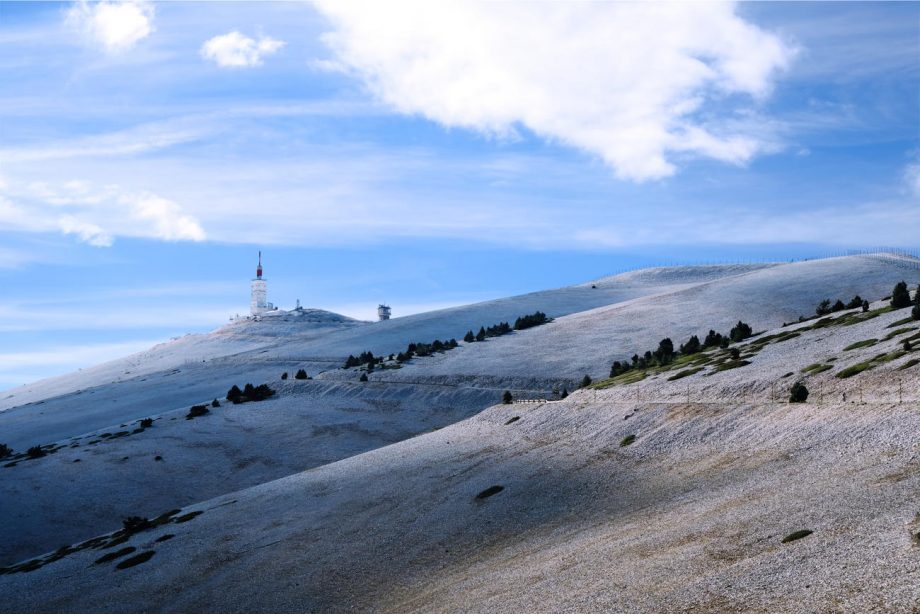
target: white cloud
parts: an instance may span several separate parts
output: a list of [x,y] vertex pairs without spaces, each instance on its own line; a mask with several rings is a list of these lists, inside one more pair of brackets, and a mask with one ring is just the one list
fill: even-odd
[[332,28],[323,38],[336,55],[334,61],[321,63],[326,68],[339,64],[366,84],[376,97],[401,113],[418,114],[447,126],[458,126],[505,137],[524,127],[540,136],[599,155],[620,177],[639,181],[669,176],[675,172],[674,154],[693,154],[740,165],[776,145],[730,121],[741,104],[759,101],[770,93],[776,72],[786,66],[795,52],[777,37],[737,17],[731,3],[526,3],[420,2],[357,3],[318,0],[315,5],[329,18]]
[[237,31],[233,31],[226,34],[216,36],[206,41],[202,46],[200,52],[203,58],[212,60],[219,66],[227,68],[253,67],[261,65],[265,56],[272,55],[284,46],[285,42],[270,37],[262,36],[257,40],[246,36]]
[[59,185],[36,182],[25,184],[10,183],[0,189],[0,225],[6,228],[29,232],[61,232],[68,235],[74,235],[81,241],[97,247],[110,247],[117,236],[148,238],[169,241],[203,241],[207,236],[197,219],[187,213],[175,202],[153,193],[123,190],[119,185],[98,186],[84,181],[70,181]]
[[910,192],[916,196],[920,197],[920,160],[919,160],[907,165],[904,170],[904,179]]
[[70,215],[65,215],[60,217],[58,221],[62,232],[65,234],[75,234],[84,242],[97,247],[110,247],[113,243],[113,238],[101,228],[94,224],[80,220]]
[[78,0],[67,13],[67,22],[79,30],[90,40],[110,53],[122,52],[131,48],[139,41],[150,35],[153,30],[154,7],[152,3],[142,0],[116,2],[112,1],[105,1],[90,3],[86,0]]

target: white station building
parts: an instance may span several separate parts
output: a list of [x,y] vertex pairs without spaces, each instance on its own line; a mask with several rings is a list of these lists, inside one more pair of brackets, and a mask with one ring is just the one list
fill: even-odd
[[255,278],[251,282],[251,314],[254,316],[259,316],[266,312],[274,309],[273,305],[267,301],[267,280],[263,278],[263,269],[261,263],[261,252],[260,250],[258,264]]

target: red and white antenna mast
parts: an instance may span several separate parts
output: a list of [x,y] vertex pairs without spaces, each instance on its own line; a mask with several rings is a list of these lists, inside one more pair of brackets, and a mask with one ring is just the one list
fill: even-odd
[[257,279],[261,279],[262,277],[262,271],[263,273],[261,262],[261,251],[259,251],[259,257],[257,269]]

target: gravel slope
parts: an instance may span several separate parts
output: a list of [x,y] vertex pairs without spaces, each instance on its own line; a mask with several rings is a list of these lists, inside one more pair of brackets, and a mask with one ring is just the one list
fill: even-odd
[[[806,329],[815,322],[766,332],[800,334],[753,350],[754,338],[743,350],[749,365],[711,375],[712,367],[668,384],[664,374],[633,384],[577,392],[561,403],[499,405],[444,429],[186,508],[203,514],[139,533],[108,550],[87,547],[30,571],[0,575],[0,588],[11,611],[251,611],[521,611],[754,612],[915,611],[920,607],[920,513],[916,494],[920,485],[920,413],[920,365],[905,367],[920,351],[898,356],[846,380],[834,377],[845,367],[895,352],[914,329],[883,339],[906,325],[893,325],[909,314],[902,309],[849,325]],[[94,560],[123,546],[153,554],[149,560],[123,570]],[[807,404],[782,403],[795,379],[803,379],[813,392]],[[667,391],[680,385],[707,402],[682,402]],[[816,360],[828,360],[832,369],[811,377],[800,372]],[[803,529],[814,533],[784,544],[782,538]],[[893,395],[897,388],[911,392],[900,404]],[[476,498],[492,485],[504,488],[488,497]],[[870,338],[878,342],[849,350],[845,348]],[[637,437],[632,445],[620,446],[627,434]]]

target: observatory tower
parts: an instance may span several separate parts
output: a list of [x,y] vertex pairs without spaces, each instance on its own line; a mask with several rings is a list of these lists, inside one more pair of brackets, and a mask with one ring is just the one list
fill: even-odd
[[262,278],[263,271],[261,263],[261,250],[259,253],[259,260],[255,278],[251,281],[251,315],[260,315],[272,308],[267,301],[267,285],[266,280]]
[[391,309],[388,305],[384,304],[379,304],[377,309],[379,321],[389,320],[391,316]]

